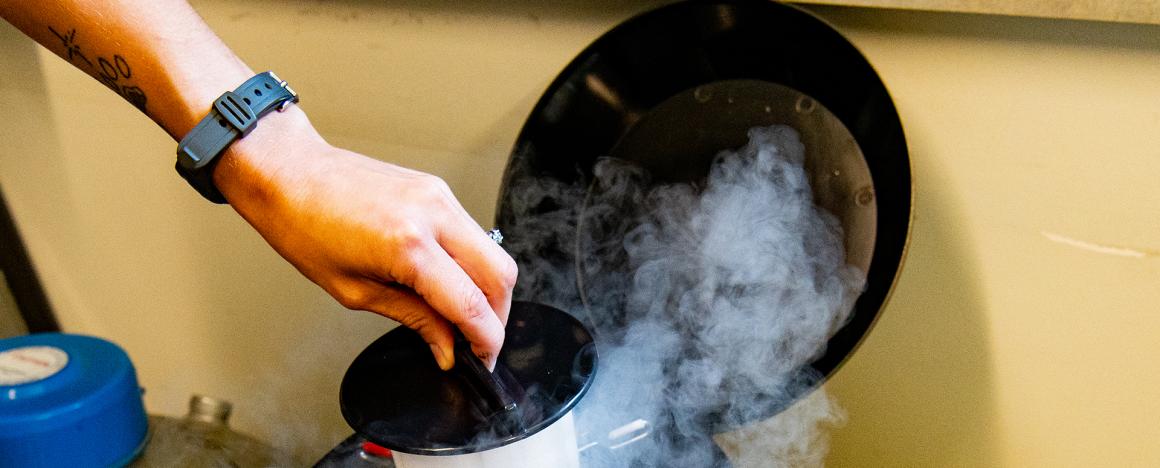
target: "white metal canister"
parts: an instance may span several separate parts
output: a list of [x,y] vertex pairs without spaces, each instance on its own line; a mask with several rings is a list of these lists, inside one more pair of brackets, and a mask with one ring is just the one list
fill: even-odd
[[562,468],[579,468],[579,459],[572,411],[534,435],[505,446],[479,452],[448,456],[428,455],[416,455],[399,452],[392,452],[396,468],[541,468],[545,467]]
[[503,349],[493,372],[483,367],[464,340],[456,344],[456,367],[450,371],[441,371],[431,355],[430,348],[414,331],[399,327],[374,342],[353,361],[342,382],[339,400],[344,418],[362,437],[393,452],[394,462],[398,468],[545,468],[579,468],[579,458],[572,409],[588,390],[595,377],[597,359],[594,341],[585,327],[571,315],[549,306],[516,301],[511,307]]

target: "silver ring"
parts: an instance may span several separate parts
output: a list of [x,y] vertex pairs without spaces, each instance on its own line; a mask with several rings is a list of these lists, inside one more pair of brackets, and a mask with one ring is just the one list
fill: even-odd
[[502,233],[498,228],[494,228],[487,232],[488,237],[492,239],[496,244],[502,245],[504,238]]

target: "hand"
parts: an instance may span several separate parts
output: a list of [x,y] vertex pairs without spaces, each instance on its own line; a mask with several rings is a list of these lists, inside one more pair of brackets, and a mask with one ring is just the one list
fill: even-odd
[[[282,256],[347,307],[380,313],[418,331],[432,348],[441,368],[453,366],[452,323],[459,327],[483,361],[492,367],[501,345],[516,272],[515,263],[480,230],[440,179],[329,146],[318,136],[299,108],[292,106],[284,112],[266,115],[249,136],[233,143],[222,156],[214,175],[217,186],[235,208]],[[217,97],[255,74],[228,49],[184,0],[127,0],[116,2],[61,0],[46,2],[0,0],[0,16],[74,65],[127,98],[178,141],[194,127]],[[112,77],[101,61],[116,63],[117,77]]]
[[515,263],[471,218],[441,179],[330,146],[318,136],[300,111],[292,107],[285,112],[268,114],[250,135],[232,144],[215,171],[215,181],[232,206],[292,265],[348,308],[376,312],[417,331],[430,346],[440,367],[446,370],[453,366],[453,324],[471,341],[473,351],[491,369],[500,350],[517,272]]

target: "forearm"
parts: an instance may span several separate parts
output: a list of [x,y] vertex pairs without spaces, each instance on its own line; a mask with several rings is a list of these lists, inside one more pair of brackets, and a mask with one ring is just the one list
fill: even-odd
[[[209,28],[195,11],[183,0],[0,0],[0,15],[35,40],[71,64],[104,84],[143,112],[176,140],[180,140],[209,111],[213,101],[225,91],[232,90],[254,74]],[[273,170],[262,160],[276,144],[296,144],[286,139],[317,143],[321,141],[299,109],[292,106],[285,114],[266,117],[249,136],[232,144],[222,156],[214,175],[219,188],[240,212],[249,202],[265,203],[272,196],[270,182]],[[249,220],[254,213],[242,212]]]
[[[429,342],[441,367],[451,367],[453,343],[452,324],[462,329],[483,361],[493,364],[501,346],[516,273],[515,262],[483,233],[440,179],[333,147],[323,141],[297,106],[265,115],[248,135],[230,144],[217,162],[213,181],[228,201],[287,261],[349,308],[372,311],[393,318],[418,331]],[[76,67],[108,86],[140,109],[178,141],[206,115],[216,97],[239,86],[255,73],[224,45],[184,0],[0,0],[0,15]]]
[[176,140],[184,136],[206,112],[211,102],[224,91],[233,89],[254,73],[224,45],[187,3],[179,0],[0,0],[0,15],[29,36],[79,69],[101,82],[141,110]]

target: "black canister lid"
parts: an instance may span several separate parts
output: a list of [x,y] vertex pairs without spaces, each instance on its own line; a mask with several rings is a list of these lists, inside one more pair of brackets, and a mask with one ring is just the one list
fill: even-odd
[[450,455],[479,452],[509,444],[530,436],[550,425],[571,410],[588,389],[595,374],[597,354],[591,335],[579,321],[565,312],[545,305],[514,301],[508,320],[505,342],[493,374],[481,376],[471,371],[470,353],[456,352],[456,368],[443,372],[434,360],[429,347],[414,330],[398,327],[375,341],[352,362],[341,384],[340,403],[343,416],[352,428],[372,442],[399,452],[423,455]]

